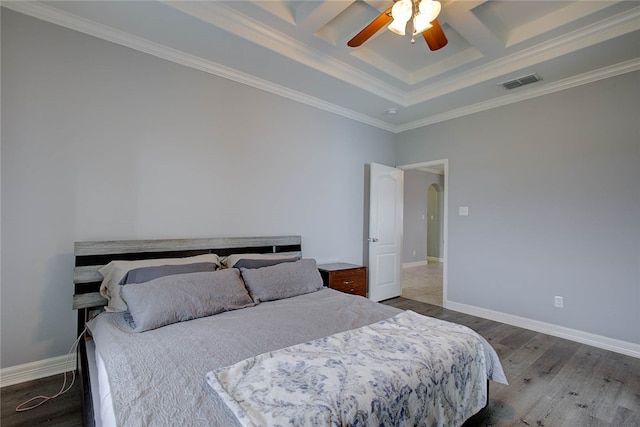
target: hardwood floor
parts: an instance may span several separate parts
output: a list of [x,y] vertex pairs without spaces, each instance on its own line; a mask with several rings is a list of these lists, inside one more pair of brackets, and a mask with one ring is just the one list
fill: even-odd
[[[463,427],[488,426],[591,426],[640,427],[640,359],[630,357],[512,326],[448,310],[435,306],[399,297],[383,302],[389,305],[465,325],[477,331],[492,344],[500,358],[509,382],[508,386],[491,383],[489,406],[466,423]],[[81,426],[81,409],[80,390],[77,382],[67,394],[32,411],[17,413],[14,408],[26,399],[39,394],[55,394],[61,386],[62,375],[1,388],[1,414],[0,423],[3,427],[24,426]]]
[[82,414],[81,391],[79,381],[75,382],[73,386],[67,393],[32,410],[24,412],[16,412],[15,408],[23,402],[37,395],[43,395],[50,396],[58,393],[62,385],[63,377],[62,374],[49,377],[10,386],[4,387],[0,390],[1,409],[0,422],[1,427],[51,426],[70,427],[82,427]]
[[508,386],[495,383],[490,384],[490,399],[488,407],[471,420],[465,423],[465,427],[482,426],[593,426],[640,427],[640,359],[622,355],[571,341],[484,319],[403,298],[395,298],[384,303],[400,308],[465,325],[476,331],[491,343],[498,354],[509,382]]

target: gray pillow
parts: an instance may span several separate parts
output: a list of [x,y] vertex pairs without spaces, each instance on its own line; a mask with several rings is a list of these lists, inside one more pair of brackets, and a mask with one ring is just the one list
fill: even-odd
[[179,322],[255,305],[248,293],[237,269],[228,269],[211,272],[200,272],[167,276],[162,277],[143,283],[133,283],[122,287],[122,295],[127,305],[135,326],[133,331],[141,332]]
[[314,259],[303,259],[298,261],[287,263],[282,263],[272,266],[255,269],[241,268],[242,277],[253,299],[256,303],[287,298],[316,291],[322,289],[323,282]]
[[275,259],[240,259],[234,264],[234,268],[244,268],[253,269],[266,267],[275,265],[286,262],[294,262],[299,260],[298,256],[293,258]]
[[129,271],[127,273],[119,283],[119,285],[124,285],[132,283],[143,283],[160,277],[178,274],[209,271],[214,271],[220,266],[214,263],[202,262],[203,263],[198,263],[174,265],[166,265],[136,268]]
[[293,257],[290,254],[274,253],[261,254],[257,253],[243,253],[241,254],[233,254],[228,256],[222,260],[222,264],[228,268],[234,267],[237,262],[242,259],[287,259]]

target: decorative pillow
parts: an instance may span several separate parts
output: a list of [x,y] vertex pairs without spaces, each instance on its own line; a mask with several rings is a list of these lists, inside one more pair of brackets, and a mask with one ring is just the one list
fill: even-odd
[[276,265],[282,263],[299,261],[299,257],[294,257],[292,258],[287,258],[283,259],[279,258],[273,259],[240,259],[234,264],[233,268],[244,268],[253,269],[271,266]]
[[244,308],[255,305],[248,293],[237,269],[226,269],[212,272],[199,272],[161,277],[147,282],[129,284],[122,287],[122,296],[127,305],[135,326],[133,331],[141,332],[157,328],[174,323],[212,315],[227,311]]
[[255,269],[241,268],[240,270],[246,286],[252,297],[255,303],[287,298],[316,291],[323,288],[323,282],[314,259],[303,259],[298,261],[287,263],[282,263],[272,266]]
[[148,267],[141,267],[129,271],[119,283],[121,286],[132,283],[143,283],[161,277],[179,274],[210,271],[214,271],[218,269],[219,265],[214,263],[195,263],[191,264],[167,265]]
[[125,275],[131,270],[142,267],[186,264],[208,262],[221,266],[219,256],[215,254],[206,254],[191,257],[179,258],[149,259],[134,261],[113,261],[99,269],[104,279],[100,287],[100,294],[108,299],[108,304],[104,309],[109,312],[119,312],[124,311],[128,308],[120,296],[121,287],[119,284]]
[[247,254],[236,254],[230,255],[222,260],[222,263],[225,267],[230,268],[235,267],[237,262],[242,259],[261,260],[278,260],[289,259],[293,256],[285,254],[265,254],[249,253]]

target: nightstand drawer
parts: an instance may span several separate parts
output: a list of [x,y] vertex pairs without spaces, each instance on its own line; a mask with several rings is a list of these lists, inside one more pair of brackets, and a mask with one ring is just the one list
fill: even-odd
[[357,295],[366,296],[366,283],[359,283],[351,282],[349,283],[339,283],[330,285],[329,287],[336,290],[346,293]]
[[366,281],[366,270],[363,268],[354,269],[335,271],[330,274],[330,281],[329,285],[332,287],[337,286],[347,286],[356,284],[359,285],[364,285]]

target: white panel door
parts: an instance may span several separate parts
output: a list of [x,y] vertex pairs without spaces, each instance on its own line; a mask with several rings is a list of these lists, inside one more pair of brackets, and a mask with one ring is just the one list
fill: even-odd
[[369,299],[379,301],[401,295],[401,272],[403,225],[403,171],[395,168],[378,164],[370,164],[370,170],[369,243]]

